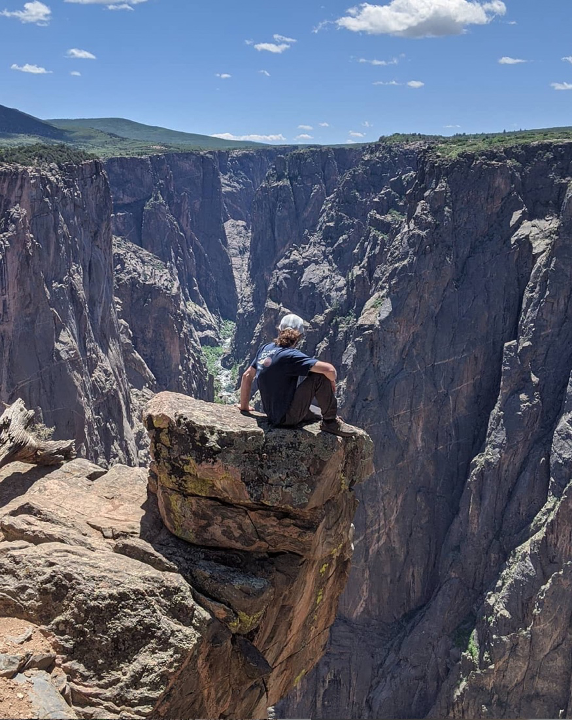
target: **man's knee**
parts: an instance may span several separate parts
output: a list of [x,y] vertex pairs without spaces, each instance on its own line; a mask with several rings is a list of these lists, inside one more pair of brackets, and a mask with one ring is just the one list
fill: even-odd
[[312,376],[314,387],[321,387],[326,381],[329,382],[326,377],[326,376],[320,373],[313,373]]

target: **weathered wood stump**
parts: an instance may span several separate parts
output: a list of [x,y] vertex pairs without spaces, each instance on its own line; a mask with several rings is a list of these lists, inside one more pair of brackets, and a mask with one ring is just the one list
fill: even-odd
[[19,400],[7,407],[0,419],[0,467],[14,461],[42,465],[56,465],[75,457],[75,441],[44,441],[37,437],[28,429],[32,423],[35,412],[26,410],[23,400]]

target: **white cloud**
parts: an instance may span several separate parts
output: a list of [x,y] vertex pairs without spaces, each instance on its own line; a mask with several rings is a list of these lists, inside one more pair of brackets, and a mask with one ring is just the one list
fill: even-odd
[[567,56],[562,58],[562,61],[571,63],[572,65],[572,56]]
[[309,130],[307,131],[313,130],[313,126],[301,124],[302,125],[298,125],[298,129],[305,130]]
[[407,86],[412,87],[410,88],[418,89],[422,87],[424,87],[425,83],[416,80],[412,80],[407,82]]
[[293,139],[295,140],[309,140],[313,139],[313,136],[303,133],[304,134],[300,134]]
[[373,85],[390,86],[399,86],[403,84],[398,82],[394,80],[386,82],[384,81],[377,81],[372,83]]
[[76,48],[72,48],[67,51],[66,56],[67,58],[76,59],[96,59],[95,55],[87,51]]
[[[323,21],[319,22],[317,26],[316,26],[312,29],[312,33],[316,34],[320,32],[321,30],[330,25],[335,24],[333,21]],[[322,6],[322,9],[324,9],[324,6]]]
[[460,125],[456,124],[447,124],[449,125],[445,125],[444,128],[449,129],[457,129],[461,127]]
[[24,10],[14,11],[3,10],[0,15],[7,17],[12,17],[18,19],[23,23],[31,23],[43,26],[48,25],[51,18],[51,11],[48,6],[38,0],[24,3]]
[[[280,54],[291,47],[298,40],[274,33],[273,38],[275,42],[273,43],[266,42],[254,44],[254,48],[258,51],[267,51],[276,54]],[[254,41],[249,41],[247,40],[245,44],[252,45]]]
[[372,128],[373,126],[373,124],[368,121],[364,121],[361,125],[367,128]]
[[258,142],[285,142],[286,138],[281,134],[262,135],[256,134],[237,136],[230,133],[216,133],[211,136],[227,140],[247,141]]
[[216,73],[216,75],[215,76],[221,79],[228,79],[232,77],[230,74],[226,73]]
[[271,43],[258,43],[253,46],[258,51],[267,51],[272,53],[279,54],[290,48],[291,46],[287,44],[283,43],[279,44]]
[[267,77],[270,77],[270,73],[268,71],[264,70],[259,70],[258,72],[263,75]]
[[359,58],[358,61],[360,63],[365,63],[370,64],[374,66],[386,66],[397,65],[399,61],[398,58],[394,58],[388,61],[386,60],[380,60],[374,59],[370,60],[363,58]]
[[258,43],[253,46],[258,51],[266,51],[277,54],[280,54],[291,47],[290,45],[284,43],[280,44],[270,43]]
[[354,131],[349,131],[349,133],[348,133],[350,137],[359,138],[363,138],[367,134],[363,133]]
[[525,63],[528,61],[527,60],[505,56],[502,56],[498,61],[499,64],[504,65],[512,65]]
[[289,44],[293,44],[297,42],[297,40],[292,38],[287,37],[277,34],[273,34],[273,38],[276,42],[280,42]]
[[507,22],[507,24],[513,26],[518,24],[517,21],[511,21]]
[[254,45],[254,41],[250,39],[246,40],[245,39],[245,44],[251,46],[249,45]]
[[81,76],[81,73],[77,71],[71,71],[70,74],[72,76],[77,76],[77,77]]
[[134,9],[132,6],[127,3],[123,3],[114,5],[109,4],[106,6],[108,10],[124,10],[133,11]]
[[53,72],[41,67],[36,65],[28,64],[24,64],[23,66],[19,66],[16,64],[12,64],[10,69],[26,73],[37,74],[50,74]]
[[490,0],[486,2],[473,0],[392,0],[386,5],[374,5],[366,2],[347,10],[347,15],[338,19],[335,23],[340,27],[356,32],[365,32],[369,34],[387,34],[404,37],[434,37],[463,34],[467,25],[483,25],[489,23],[495,16],[506,14],[506,7],[502,0]]
[[347,139],[345,144],[356,144],[357,141],[356,141],[352,139]]
[[561,91],[572,90],[572,84],[567,82],[562,82],[564,83],[551,83],[551,88],[553,86],[554,90]]
[[330,127],[329,123],[325,122],[322,122],[318,124],[320,125],[318,126],[322,127],[327,128],[325,127]]

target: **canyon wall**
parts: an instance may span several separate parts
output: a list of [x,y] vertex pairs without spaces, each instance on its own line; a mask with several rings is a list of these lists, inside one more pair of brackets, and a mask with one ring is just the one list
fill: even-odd
[[100,162],[92,161],[60,171],[54,166],[42,170],[10,166],[0,169],[0,282],[1,304],[0,331],[0,398],[8,404],[21,397],[45,425],[55,428],[55,438],[74,438],[80,453],[99,461],[114,457],[133,463],[137,455],[128,379],[123,358],[121,332],[113,297],[112,243],[110,223],[111,201],[107,180]]
[[116,460],[133,464],[146,463],[148,444],[139,419],[142,407],[155,391],[174,390],[205,399],[213,399],[213,384],[200,345],[220,343],[220,321],[236,317],[238,293],[249,255],[250,203],[276,151],[272,149],[255,153],[195,153],[147,158],[120,158],[108,161],[105,168],[97,160],[75,165],[28,168],[9,164],[0,169],[0,269],[2,304],[0,323],[0,350],[3,359],[0,380],[0,398],[7,403],[21,397],[44,425],[55,429],[55,437],[74,437],[79,453],[101,463]]
[[179,283],[185,303],[191,306],[190,322],[198,331],[204,342],[215,341],[217,333],[217,318],[235,320],[238,306],[237,285],[241,273],[240,257],[249,251],[244,240],[250,229],[250,209],[254,195],[277,152],[272,149],[254,152],[218,153],[186,153],[155,156],[148,158],[115,158],[105,162],[114,204],[113,231],[116,236],[149,252],[170,266]]
[[[269,331],[284,308],[300,313],[310,324],[305,349],[342,368],[341,396],[345,417],[364,426],[375,441],[377,475],[361,489],[353,567],[326,658],[278,711],[280,715],[324,717],[518,716],[553,717],[568,710],[561,694],[548,690],[549,666],[558,665],[558,682],[569,688],[571,667],[566,658],[568,613],[552,629],[542,649],[533,649],[534,623],[547,623],[560,594],[541,612],[540,601],[566,570],[564,541],[554,539],[552,527],[565,515],[571,451],[567,387],[572,369],[570,294],[570,195],[572,144],[562,143],[445,159],[426,149],[377,148],[365,154],[324,203],[313,231],[292,235],[269,273],[267,297],[258,320],[258,336]],[[277,183],[265,189],[279,197],[284,191]],[[521,663],[510,663],[517,646]]]
[[[78,202],[78,238],[85,223],[107,254],[98,297],[110,296],[106,336],[92,329],[95,350],[83,353],[119,374],[113,390],[95,405],[101,418],[111,418],[113,433],[96,427],[84,445],[88,456],[134,457],[135,410],[151,393],[164,388],[205,398],[213,396],[199,346],[220,344],[220,319],[238,320],[231,361],[246,364],[263,338],[272,336],[281,312],[300,313],[308,323],[304,350],[338,366],[341,411],[346,419],[365,428],[374,440],[376,474],[360,488],[352,572],[323,661],[276,710],[280,717],[554,717],[572,712],[566,691],[571,679],[567,558],[572,530],[568,502],[572,451],[571,404],[571,220],[572,144],[564,142],[516,146],[503,150],[447,157],[423,143],[298,150],[264,150],[115,159],[105,162],[115,209],[111,219],[107,185],[97,162],[61,173],[2,169],[6,198],[0,216],[4,241],[5,278],[44,271],[29,259],[63,221],[73,224],[65,202]],[[21,376],[4,363],[3,399],[13,400],[42,367],[54,367],[73,380],[78,412],[58,411],[80,440],[86,433],[89,393],[100,399],[102,391],[86,362],[73,368],[54,351]],[[26,316],[32,324],[61,297],[60,279],[51,286],[41,281],[23,304],[12,290],[4,304],[6,338],[12,337]],[[22,396],[34,408],[62,407],[38,379],[34,393]],[[23,342],[3,341],[4,356],[20,347],[26,361],[34,356]],[[91,304],[86,300],[81,322],[91,323]],[[115,236],[115,253],[111,261],[111,222]],[[67,236],[55,230],[59,249]],[[35,176],[36,193],[24,189]]]

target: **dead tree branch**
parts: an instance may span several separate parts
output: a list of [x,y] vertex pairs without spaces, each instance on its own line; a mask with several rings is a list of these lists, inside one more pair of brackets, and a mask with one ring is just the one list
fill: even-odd
[[34,412],[26,410],[23,400],[18,399],[13,405],[7,407],[0,419],[0,468],[13,461],[42,465],[56,465],[75,457],[75,441],[44,441],[36,437],[28,429],[33,420]]

